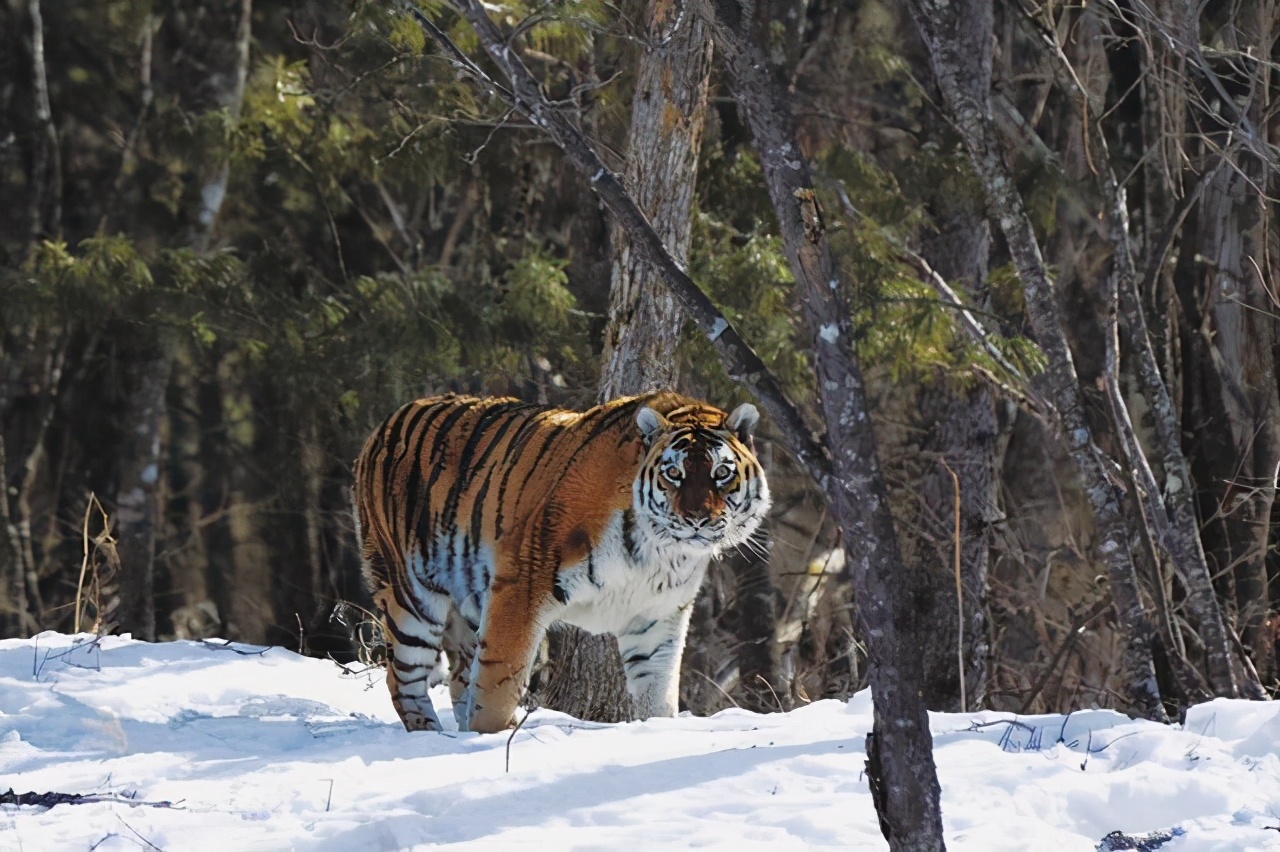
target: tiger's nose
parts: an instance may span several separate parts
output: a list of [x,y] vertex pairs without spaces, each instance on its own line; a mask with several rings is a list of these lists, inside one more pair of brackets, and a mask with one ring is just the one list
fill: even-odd
[[712,523],[719,520],[724,513],[725,505],[723,501],[715,498],[709,498],[691,512],[691,518],[700,526],[704,524]]

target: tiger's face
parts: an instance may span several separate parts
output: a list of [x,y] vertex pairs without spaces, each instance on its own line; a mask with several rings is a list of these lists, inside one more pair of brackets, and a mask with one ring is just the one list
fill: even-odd
[[648,450],[633,488],[634,507],[638,519],[661,545],[681,550],[714,554],[745,542],[767,514],[771,499],[764,473],[752,449],[752,434],[760,416],[754,405],[743,404],[716,426],[696,417],[682,418],[679,411],[671,413],[671,420],[646,406],[637,413],[637,422]]

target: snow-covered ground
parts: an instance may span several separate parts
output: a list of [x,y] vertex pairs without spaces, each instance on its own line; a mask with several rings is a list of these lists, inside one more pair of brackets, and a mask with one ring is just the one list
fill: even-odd
[[[872,720],[866,692],[847,703],[825,700],[783,715],[727,711],[710,718],[684,717],[613,726],[587,725],[548,711],[534,712],[510,742],[505,735],[404,733],[392,710],[379,673],[345,674],[337,665],[280,649],[179,642],[158,644],[47,633],[31,640],[0,640],[0,790],[94,794],[90,800],[55,807],[0,805],[0,850],[388,850],[414,848],[582,850],[750,849],[884,849],[864,775],[863,742]],[[1184,726],[1163,727],[1102,710],[1049,716],[935,714],[932,718],[949,850],[1094,850],[1110,832],[1160,833],[1159,851],[1280,849],[1280,704],[1219,700],[1193,709]]]

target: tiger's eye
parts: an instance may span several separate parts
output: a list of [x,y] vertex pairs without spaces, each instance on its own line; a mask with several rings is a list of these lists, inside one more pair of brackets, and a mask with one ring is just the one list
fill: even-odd
[[720,463],[714,470],[712,475],[715,482],[724,482],[731,478],[733,471],[732,467],[726,463]]
[[662,475],[668,480],[673,483],[678,483],[682,480],[683,476],[682,472],[678,466],[674,465],[668,465],[662,469]]

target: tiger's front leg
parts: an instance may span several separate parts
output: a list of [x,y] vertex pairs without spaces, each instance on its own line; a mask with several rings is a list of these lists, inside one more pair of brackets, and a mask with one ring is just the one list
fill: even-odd
[[494,733],[515,725],[514,712],[525,692],[530,675],[534,656],[545,629],[541,626],[538,603],[529,601],[515,584],[494,590],[486,608],[476,643],[465,707],[458,713],[459,719],[467,718],[466,730],[482,733]]
[[692,610],[692,601],[670,615],[659,619],[636,617],[617,636],[628,688],[632,701],[635,718],[672,717],[678,713],[680,664]]

